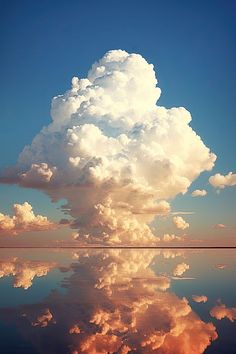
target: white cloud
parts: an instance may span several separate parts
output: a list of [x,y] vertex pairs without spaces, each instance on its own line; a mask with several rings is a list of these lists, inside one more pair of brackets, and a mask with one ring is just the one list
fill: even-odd
[[14,215],[12,216],[0,213],[0,234],[18,235],[20,233],[28,231],[37,231],[53,229],[56,227],[56,224],[50,221],[47,217],[39,215],[35,215],[33,211],[32,206],[26,202],[22,204],[14,204],[13,209]]
[[119,243],[154,243],[158,240],[154,236],[149,225],[157,215],[168,213],[170,209],[167,200],[187,191],[193,180],[197,178],[201,172],[212,169],[216,158],[190,126],[191,114],[183,107],[169,109],[155,105],[162,91],[157,86],[154,69],[141,55],[128,53],[121,50],[114,50],[105,54],[103,58],[93,65],[86,79],[73,78],[71,88],[63,94],[53,98],[51,110],[52,122],[35,137],[31,145],[25,147],[19,157],[17,165],[5,173],[1,180],[7,183],[17,183],[23,186],[37,188],[46,192],[54,202],[65,198],[68,202],[66,208],[75,221],[74,226],[79,229],[78,235],[81,241]]
[[183,229],[189,228],[189,223],[188,223],[180,216],[174,216],[173,218],[173,222],[175,226],[179,229],[185,230]]
[[203,190],[196,189],[198,190],[194,190],[191,195],[194,197],[202,197],[206,195],[207,195],[207,191],[203,189]]
[[210,177],[209,179],[209,183],[215,188],[219,189],[223,189],[227,186],[235,186],[236,184],[236,174],[234,174],[231,172],[230,172],[226,175],[222,175],[219,173],[215,174],[215,175]]

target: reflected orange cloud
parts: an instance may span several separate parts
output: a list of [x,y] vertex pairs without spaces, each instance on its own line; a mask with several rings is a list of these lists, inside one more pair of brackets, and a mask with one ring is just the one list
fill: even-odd
[[39,314],[35,321],[33,321],[31,322],[32,326],[46,327],[47,326],[49,322],[53,321],[53,316],[49,309],[44,309],[41,314]]
[[212,317],[217,318],[215,319],[220,320],[224,318],[228,318],[231,322],[234,322],[236,319],[236,307],[227,308],[225,304],[219,304],[211,309],[210,313]]
[[176,276],[180,276],[190,268],[189,265],[183,262],[183,263],[178,264],[175,268],[173,272],[173,275]]
[[193,301],[197,302],[198,303],[206,303],[208,300],[207,296],[203,295],[193,295],[192,297]]
[[[42,352],[46,351],[47,342],[46,338],[50,338],[50,354],[58,353],[58,333],[60,333],[60,345],[72,354],[81,353],[89,354],[94,353],[152,353],[201,354],[217,337],[216,329],[212,323],[205,323],[192,309],[186,297],[181,298],[168,290],[171,284],[171,277],[153,270],[152,265],[158,268],[158,257],[163,256],[162,252],[157,252],[150,250],[131,250],[82,250],[72,254],[76,261],[70,265],[70,277],[66,276],[62,284],[65,290],[63,293],[53,292],[42,302],[38,304],[26,305],[16,310],[16,316],[21,318],[21,330],[24,336],[31,338],[36,348],[40,346]],[[44,332],[40,331],[40,327],[44,327]],[[45,350],[41,347],[44,342]]]
[[39,277],[46,276],[51,269],[55,267],[55,262],[51,262],[31,261],[19,259],[16,256],[16,258],[0,261],[0,278],[8,276],[14,276],[14,281],[13,286],[17,288],[21,287],[25,289],[25,290],[32,286],[33,280],[35,277]]

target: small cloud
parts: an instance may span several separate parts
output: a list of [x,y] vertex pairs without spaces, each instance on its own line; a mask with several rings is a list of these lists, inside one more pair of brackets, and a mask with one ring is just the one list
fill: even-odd
[[208,300],[207,296],[203,295],[193,295],[192,297],[193,301],[197,302],[198,303],[204,302],[202,303],[204,303],[208,301]]
[[173,222],[175,226],[179,229],[183,230],[187,228],[189,228],[189,223],[188,223],[180,216],[174,216],[173,218]]
[[218,229],[222,229],[226,228],[226,225],[219,223],[215,225],[214,224],[214,228]]
[[31,231],[38,231],[54,229],[56,228],[56,224],[52,222],[45,216],[39,215],[35,215],[33,211],[32,206],[27,202],[21,204],[14,204],[13,209],[14,215],[12,216],[0,213],[0,234],[18,235],[19,233]]
[[198,190],[194,190],[191,195],[194,197],[202,197],[206,195],[207,195],[207,191],[203,189],[203,190],[196,189]]
[[210,313],[212,317],[217,318],[215,319],[220,320],[224,318],[228,318],[231,322],[234,322],[236,319],[236,309],[235,307],[227,308],[225,304],[219,304],[211,309]]
[[50,322],[56,323],[53,320],[53,316],[49,309],[48,308],[44,310],[37,316],[36,320],[31,322],[32,326],[37,327],[35,326],[43,327],[47,327]]
[[173,212],[170,214],[175,215],[191,215],[195,214],[195,212],[189,211],[176,211],[178,212]]
[[214,268],[221,269],[221,270],[227,268],[227,265],[225,264],[218,264],[214,266],[216,267]]
[[190,268],[189,265],[183,262],[183,263],[178,264],[175,268],[173,272],[173,275],[176,276],[180,276],[186,271]]
[[69,333],[72,334],[77,334],[81,333],[81,330],[79,326],[78,325],[74,325],[69,329]]
[[223,189],[227,186],[236,186],[236,174],[234,174],[231,172],[230,172],[226,175],[222,175],[219,173],[215,174],[215,175],[210,177],[209,179],[209,183],[215,188],[219,189]]
[[162,240],[162,241],[166,242],[177,241],[183,241],[184,239],[184,237],[173,235],[175,234],[164,234]]
[[68,219],[62,218],[59,222],[60,225],[70,225],[71,223],[72,222]]

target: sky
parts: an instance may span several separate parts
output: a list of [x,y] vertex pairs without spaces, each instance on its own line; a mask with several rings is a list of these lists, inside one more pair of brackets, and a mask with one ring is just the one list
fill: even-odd
[[[167,235],[166,240],[178,241],[179,236],[185,244],[195,239],[205,243],[235,245],[235,196],[235,176],[227,174],[235,171],[235,64],[236,60],[235,31],[235,1],[200,1],[196,2],[182,1],[70,1],[1,1],[1,56],[0,61],[1,79],[1,120],[0,139],[1,157],[0,166],[2,175],[8,166],[15,166],[19,155],[26,145],[30,145],[34,137],[51,122],[50,109],[52,98],[63,94],[70,89],[72,77],[86,78],[93,63],[104,57],[106,74],[110,64],[104,55],[111,49],[140,54],[144,62],[138,57],[131,57],[131,67],[125,67],[119,62],[118,71],[126,70],[128,79],[136,75],[135,87],[123,92],[131,103],[134,98],[137,107],[136,122],[140,123],[148,120],[145,115],[158,96],[151,70],[145,63],[152,64],[162,93],[156,104],[167,108],[184,107],[191,113],[192,119],[190,126],[201,138],[203,142],[217,157],[214,166],[209,167],[209,157],[203,158],[206,149],[199,150],[193,134],[186,137],[184,129],[182,133],[184,147],[179,157],[184,163],[186,175],[190,175],[187,190],[176,188],[173,193],[162,193],[171,210],[165,205],[158,205],[159,216],[153,221],[153,214],[143,210],[158,208],[154,200],[147,199],[140,208],[120,179],[118,192],[111,191],[112,202],[102,200],[98,195],[103,195],[103,187],[94,186],[85,192],[78,191],[78,199],[85,210],[81,221],[80,210],[76,210],[77,195],[74,191],[62,193],[64,185],[59,177],[59,189],[48,192],[47,188],[34,181],[28,184],[17,181],[15,176],[29,171],[32,178],[31,166],[26,172],[23,162],[12,177],[0,185],[0,200],[1,244],[18,244],[70,240],[72,232],[76,235],[77,230],[83,228],[83,242],[88,232],[97,233],[97,216],[92,213],[92,205],[102,205],[103,221],[99,220],[100,233],[108,235],[112,228],[112,240],[119,243],[148,243],[149,223],[161,240]],[[138,166],[140,183],[143,172],[151,170],[147,179],[153,194],[164,181],[150,182],[156,171],[151,161],[148,165],[143,158],[143,169]],[[97,85],[108,90],[113,100],[112,110],[105,112],[116,116],[117,97],[112,96],[116,86],[100,81]],[[84,133],[88,140],[88,146],[93,142],[96,131],[74,132],[82,139]],[[166,149],[174,155],[175,146],[181,138],[181,131],[178,136],[173,134],[173,139]],[[125,237],[113,233],[114,226],[122,223],[123,234],[128,223],[130,228]],[[124,132],[131,129],[113,122],[108,135],[114,137],[114,128]],[[41,142],[46,148],[44,159],[50,156],[50,138]],[[110,176],[114,175],[115,168],[110,162],[105,166],[103,161],[103,173],[111,165]],[[193,197],[191,193],[195,190],[206,190],[207,194]],[[64,214],[60,206],[66,204],[71,211],[69,216]],[[55,116],[64,114],[58,98],[59,113],[54,109]],[[134,152],[129,148],[129,164],[133,163]],[[112,221],[107,219],[108,208],[115,215]],[[15,203],[16,219],[12,219],[12,208]],[[117,199],[121,192],[122,214]],[[60,154],[54,160],[58,172],[62,165],[56,163]],[[170,137],[175,126],[170,123],[169,131]],[[47,166],[43,173],[52,173],[52,169]],[[114,51],[117,62],[123,60]],[[122,79],[120,75],[117,79],[117,88]],[[95,80],[98,74],[94,72],[91,80]],[[122,114],[129,109],[122,106]],[[128,215],[132,215],[132,222],[128,222]],[[209,177],[217,175],[214,179],[209,182]],[[60,219],[70,219],[60,224]],[[91,231],[91,225],[95,225],[96,230]],[[32,158],[37,162],[35,151]],[[145,198],[141,191],[140,199]],[[86,115],[87,123],[91,122]],[[166,190],[171,187],[167,183]]]

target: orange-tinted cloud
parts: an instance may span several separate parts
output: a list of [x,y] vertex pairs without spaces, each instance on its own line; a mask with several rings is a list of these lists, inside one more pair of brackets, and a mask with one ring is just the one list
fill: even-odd
[[[123,354],[131,352],[138,352],[147,354],[158,352],[166,354],[175,353],[201,354],[217,336],[213,323],[205,323],[191,308],[187,299],[178,297],[172,292],[168,292],[171,279],[156,272],[151,267],[158,253],[147,250],[140,251],[128,250],[87,250],[85,251],[77,251],[76,257],[79,261],[70,265],[72,273],[63,283],[65,292],[61,293],[52,292],[42,303],[22,306],[16,313],[18,319],[20,311],[23,315],[21,325],[21,329],[28,338],[33,338],[32,343],[38,348],[47,348],[50,343],[50,353],[58,353],[58,333],[60,333],[60,349],[74,354],[79,353],[91,354],[104,353],[116,353]],[[40,327],[44,327],[42,332]]]
[[183,263],[178,264],[173,271],[173,275],[176,276],[180,276],[186,271],[190,268],[189,265],[183,262]]
[[236,307],[227,308],[225,304],[219,304],[212,308],[210,312],[211,316],[219,320],[224,319],[222,318],[227,318],[232,322],[234,322],[236,319]]
[[53,321],[53,316],[49,309],[47,308],[46,308],[39,314],[35,320],[31,322],[32,326],[46,327],[49,323]]
[[13,282],[15,288],[21,287],[27,289],[32,286],[33,280],[36,277],[41,277],[46,275],[51,269],[55,267],[55,263],[53,262],[30,261],[18,259],[17,257],[12,259],[0,261],[0,278],[8,276],[14,276],[14,284]]
[[193,295],[192,298],[195,302],[199,303],[203,302],[204,303],[208,301],[208,300],[207,296],[203,295]]

